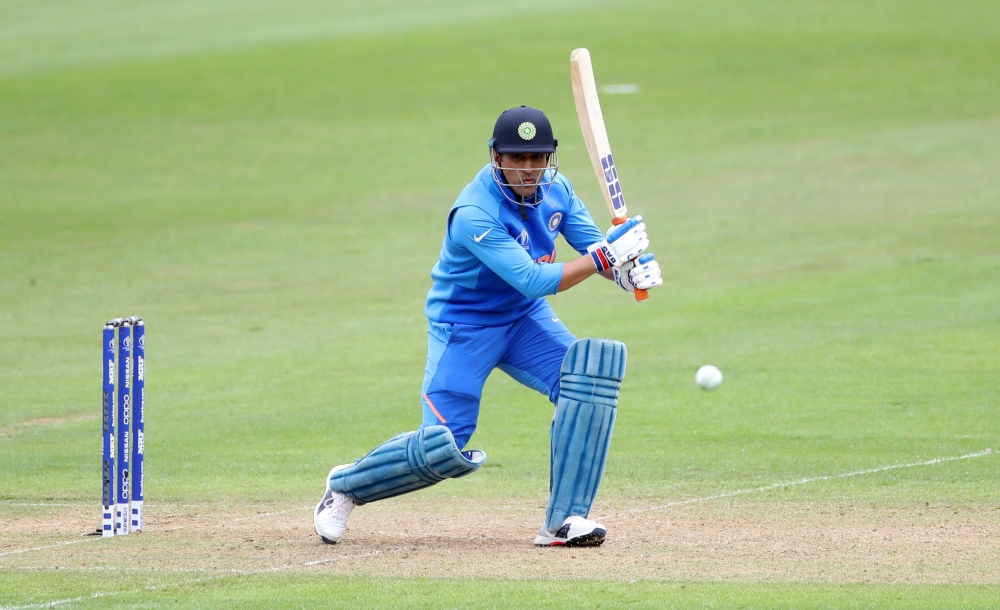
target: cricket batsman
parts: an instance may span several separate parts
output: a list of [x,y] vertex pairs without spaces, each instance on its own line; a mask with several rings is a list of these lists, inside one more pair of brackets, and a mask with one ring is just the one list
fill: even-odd
[[[465,447],[476,428],[484,383],[495,367],[547,397],[556,406],[551,428],[550,488],[545,520],[534,543],[540,546],[598,546],[606,539],[606,527],[588,518],[602,477],[616,414],[619,388],[625,372],[626,347],[617,340],[575,339],[544,298],[568,289],[599,273],[629,293],[662,285],[659,266],[648,249],[646,226],[639,215],[603,234],[569,182],[558,170],[557,145],[549,119],[538,109],[522,106],[504,111],[497,120],[489,144],[490,161],[462,191],[448,214],[440,258],[430,273],[433,281],[424,309],[429,321],[427,363],[421,392],[422,422],[418,430],[393,437],[353,463],[334,467],[327,477],[325,493],[314,511],[314,527],[323,541],[334,545],[342,539],[350,513],[356,506],[401,495],[473,473],[486,461],[486,453]],[[580,256],[568,262],[556,262],[555,238],[560,233]]]

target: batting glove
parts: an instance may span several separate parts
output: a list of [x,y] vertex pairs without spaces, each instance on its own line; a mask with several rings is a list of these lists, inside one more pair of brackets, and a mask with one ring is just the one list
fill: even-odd
[[654,255],[650,253],[641,256],[637,259],[628,261],[620,267],[613,268],[614,280],[622,289],[633,294],[637,288],[646,290],[663,284],[660,268],[658,262],[654,260]]
[[608,231],[605,240],[591,245],[588,250],[599,273],[609,269],[619,267],[629,260],[637,257],[648,248],[649,242],[646,232],[646,226],[642,221],[642,217],[637,215],[621,225],[613,227]]

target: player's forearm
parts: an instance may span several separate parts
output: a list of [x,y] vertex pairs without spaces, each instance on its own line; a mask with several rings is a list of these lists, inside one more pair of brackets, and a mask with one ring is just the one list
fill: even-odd
[[596,273],[596,269],[591,255],[585,255],[574,260],[563,264],[563,274],[557,292],[561,292],[570,288],[580,283]]

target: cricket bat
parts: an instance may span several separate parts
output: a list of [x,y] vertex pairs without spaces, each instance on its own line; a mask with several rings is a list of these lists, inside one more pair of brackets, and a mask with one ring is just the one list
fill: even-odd
[[[572,82],[575,104],[585,142],[591,161],[614,225],[619,225],[628,220],[626,207],[611,150],[601,109],[589,52],[585,47],[573,51],[570,58]],[[648,299],[648,291],[636,289],[635,298],[638,302]]]

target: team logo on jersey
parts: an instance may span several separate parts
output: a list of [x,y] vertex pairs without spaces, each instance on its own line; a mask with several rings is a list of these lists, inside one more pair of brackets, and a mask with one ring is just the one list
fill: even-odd
[[537,134],[537,130],[534,124],[530,122],[524,122],[519,125],[518,130],[518,135],[524,140],[529,141],[533,139]]
[[563,217],[561,212],[557,212],[551,216],[548,223],[548,229],[555,232]]
[[523,230],[517,238],[518,243],[526,250],[530,251],[530,239],[529,235],[525,229],[521,229]]

